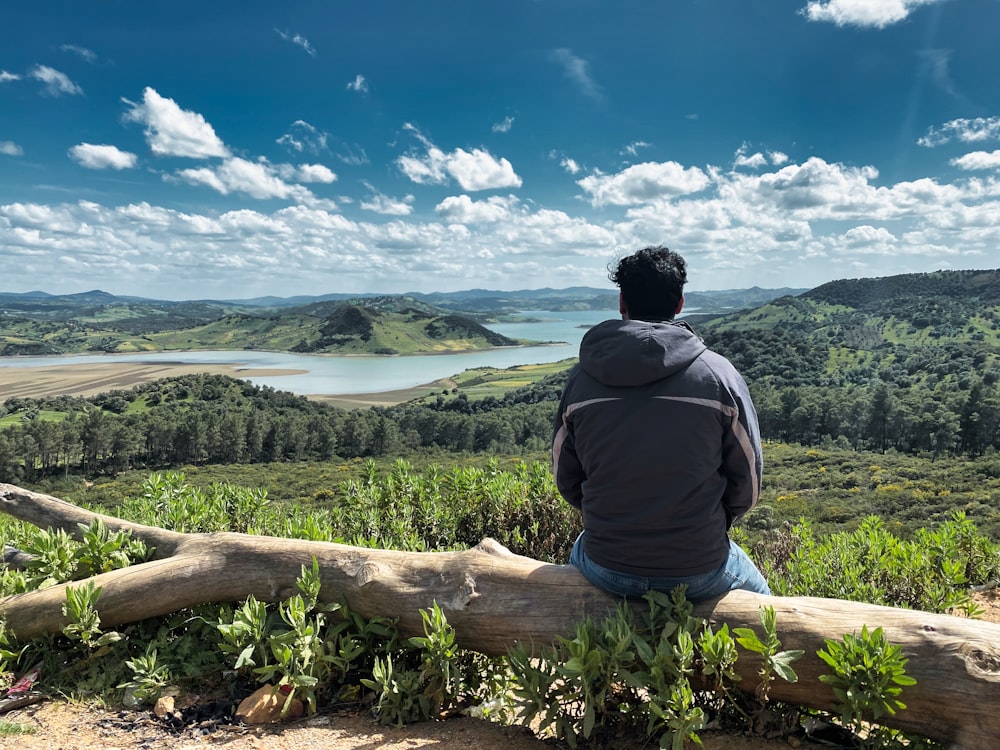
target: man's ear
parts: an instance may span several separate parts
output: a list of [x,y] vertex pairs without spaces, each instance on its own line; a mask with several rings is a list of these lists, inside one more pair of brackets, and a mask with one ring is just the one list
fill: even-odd
[[628,312],[626,304],[623,295],[620,291],[619,298],[619,311],[623,319],[628,319]]
[[684,304],[685,301],[683,296],[682,296],[675,311],[675,315],[680,314],[683,308]]

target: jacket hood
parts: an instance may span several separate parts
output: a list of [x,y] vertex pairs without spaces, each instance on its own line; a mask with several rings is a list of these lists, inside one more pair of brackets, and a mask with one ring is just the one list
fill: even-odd
[[635,320],[607,320],[591,328],[582,339],[579,359],[581,368],[589,375],[605,385],[630,387],[645,385],[672,375],[688,366],[708,348],[684,321],[650,322]]

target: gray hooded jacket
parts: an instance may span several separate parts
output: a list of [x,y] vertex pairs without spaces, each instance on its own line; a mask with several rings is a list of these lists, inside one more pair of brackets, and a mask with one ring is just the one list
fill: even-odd
[[552,446],[553,470],[559,491],[568,502],[582,511],[586,556],[602,566],[625,573],[649,577],[683,577],[712,571],[724,564],[729,552],[728,527],[756,503],[760,488],[762,461],[757,417],[744,380],[727,359],[708,349],[685,323],[608,320],[592,328],[582,339],[579,363],[571,372],[558,409]]

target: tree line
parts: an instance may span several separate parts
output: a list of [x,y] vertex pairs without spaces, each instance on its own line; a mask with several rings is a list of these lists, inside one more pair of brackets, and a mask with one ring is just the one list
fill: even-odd
[[[61,472],[94,475],[136,468],[160,469],[183,465],[249,463],[408,455],[426,451],[514,455],[548,450],[557,401],[566,377],[565,371],[498,397],[471,399],[462,393],[444,391],[433,398],[386,408],[344,410],[281,391],[218,375],[189,375],[161,380],[126,391],[113,391],[89,398],[9,399],[0,410],[18,420],[0,433],[0,481],[20,481]],[[964,381],[947,380],[932,388],[875,380],[871,385],[776,385],[767,382],[750,384],[764,439],[809,446],[832,445],[847,448],[939,456],[978,456],[1000,449],[1000,391],[995,380],[971,375]]]

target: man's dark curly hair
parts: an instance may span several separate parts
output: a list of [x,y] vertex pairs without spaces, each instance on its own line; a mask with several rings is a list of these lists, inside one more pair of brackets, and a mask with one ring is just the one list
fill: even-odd
[[609,279],[620,288],[630,319],[653,321],[672,320],[683,295],[683,287],[687,280],[686,264],[682,256],[661,246],[643,248],[629,256],[622,257],[613,268],[609,268]]

